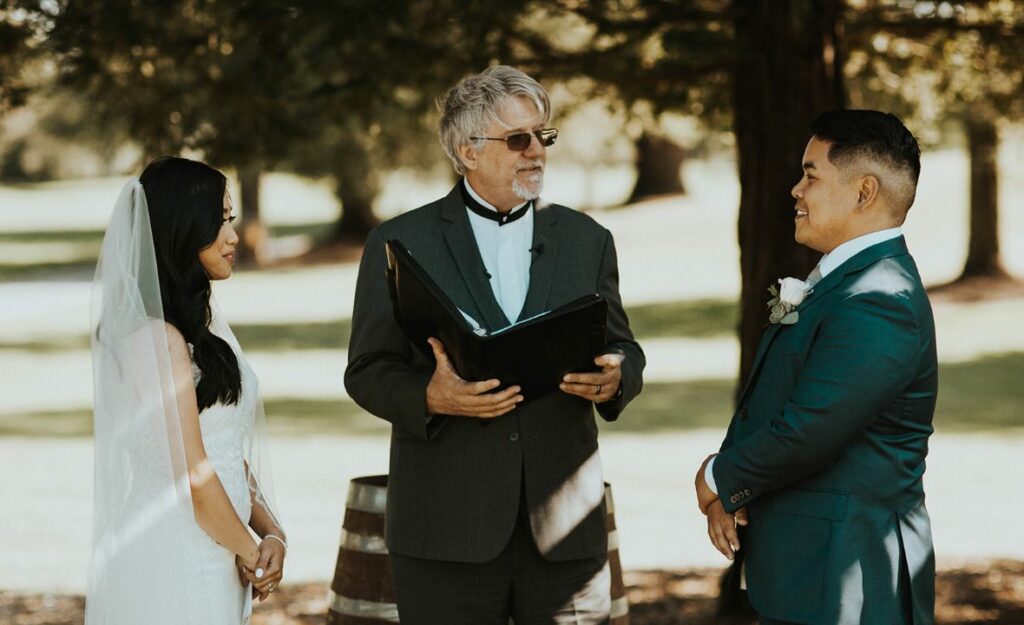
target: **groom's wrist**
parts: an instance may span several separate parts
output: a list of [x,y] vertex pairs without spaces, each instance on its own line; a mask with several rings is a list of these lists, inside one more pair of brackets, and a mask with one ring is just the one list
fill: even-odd
[[708,514],[708,510],[715,502],[719,501],[719,497],[717,495],[711,499],[706,501],[700,507],[701,513],[706,516]]

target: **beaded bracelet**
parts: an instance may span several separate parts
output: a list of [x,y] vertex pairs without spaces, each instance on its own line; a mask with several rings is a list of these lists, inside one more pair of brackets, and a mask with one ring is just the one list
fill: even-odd
[[286,552],[288,548],[287,542],[282,538],[276,535],[272,534],[266,534],[263,538],[264,540],[268,539],[272,539],[277,541],[282,544]]

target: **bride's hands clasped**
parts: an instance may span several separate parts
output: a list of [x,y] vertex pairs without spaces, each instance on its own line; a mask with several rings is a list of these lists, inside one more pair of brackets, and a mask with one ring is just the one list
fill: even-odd
[[261,601],[265,600],[277,587],[283,576],[283,564],[287,548],[284,540],[269,533],[259,544],[259,557],[253,566],[248,566],[238,561],[239,570],[244,584],[249,583],[253,584],[253,596]]

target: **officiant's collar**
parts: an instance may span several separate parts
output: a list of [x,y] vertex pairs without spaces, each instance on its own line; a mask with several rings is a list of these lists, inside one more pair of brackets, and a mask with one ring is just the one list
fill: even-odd
[[474,191],[466,178],[462,178],[460,185],[464,201],[468,209],[477,215],[496,222],[501,226],[514,222],[524,216],[531,209],[532,201],[525,202],[506,213],[502,213],[495,207],[480,196]]

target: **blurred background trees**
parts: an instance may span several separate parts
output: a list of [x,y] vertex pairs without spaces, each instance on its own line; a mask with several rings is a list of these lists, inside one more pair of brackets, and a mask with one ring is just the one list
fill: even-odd
[[[374,208],[389,173],[405,167],[452,178],[437,142],[435,100],[461,76],[498,62],[516,65],[545,81],[560,104],[560,122],[593,103],[603,107],[633,148],[636,179],[629,201],[686,191],[680,172],[687,156],[672,123],[685,119],[701,135],[732,137],[741,189],[737,235],[741,251],[742,291],[740,304],[741,376],[748,370],[765,317],[764,289],[781,275],[806,275],[817,256],[793,242],[791,187],[797,177],[810,121],[821,111],[844,106],[884,108],[900,113],[927,144],[950,139],[939,129],[957,128],[971,159],[971,233],[962,278],[1008,279],[999,257],[997,151],[1001,127],[1022,117],[1024,6],[1011,0],[511,0],[505,3],[412,0],[384,3],[374,1],[242,0],[237,2],[112,0],[90,3],[61,0],[4,0],[0,5],[0,106],[5,115],[31,115],[39,133],[0,139],[0,171],[6,181],[62,174],[44,155],[89,149],[114,171],[136,171],[145,160],[161,154],[191,154],[233,171],[239,181],[243,236],[251,258],[259,262],[266,232],[259,219],[260,179],[265,172],[282,171],[329,180],[342,212],[324,246],[357,246],[377,221]],[[574,154],[595,168],[608,159],[606,142]]]
[[[687,190],[682,174],[686,160],[714,145],[734,151],[741,191],[736,229],[742,280],[737,331],[741,346],[739,380],[747,375],[766,317],[765,288],[781,276],[805,276],[819,256],[794,242],[791,188],[798,178],[811,120],[820,112],[844,106],[893,110],[930,147],[961,147],[970,157],[970,229],[960,283],[1010,283],[1000,256],[998,149],[1004,129],[1024,114],[1024,3],[1013,0],[467,0],[341,0],[331,3],[308,0],[102,0],[0,0],[0,180],[10,183],[89,175],[137,173],[146,161],[161,154],[193,155],[232,172],[237,180],[247,261],[263,263],[268,234],[260,218],[261,179],[272,171],[326,180],[342,210],[314,254],[326,259],[357,248],[379,218],[375,210],[391,173],[406,168],[454,181],[436,137],[436,99],[461,77],[496,62],[515,65],[542,80],[551,92],[563,134],[558,154],[594,171],[620,162],[623,144],[637,174],[626,204]],[[586,113],[602,109],[608,128],[589,128]]]
[[858,11],[851,11],[848,30],[852,52],[849,70],[852,80],[851,93],[854,106],[899,109],[915,123],[927,144],[944,135],[936,128],[954,126],[965,143],[970,160],[970,234],[967,257],[959,282],[975,279],[1002,280],[1008,277],[1000,259],[997,153],[1001,126],[1020,119],[1024,103],[1024,5],[1018,2],[981,0],[973,2],[883,2],[862,0]]

